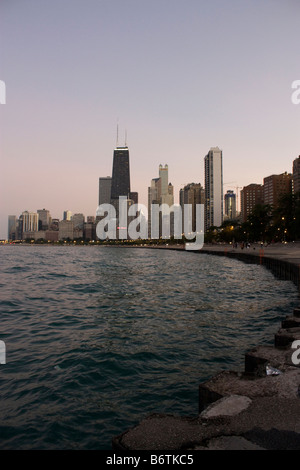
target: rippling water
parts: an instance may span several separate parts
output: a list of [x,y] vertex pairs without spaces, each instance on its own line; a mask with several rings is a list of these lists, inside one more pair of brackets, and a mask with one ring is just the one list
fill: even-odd
[[298,292],[291,282],[277,280],[262,266],[244,264],[236,260],[196,253],[162,250],[109,247],[4,246],[0,248],[1,267],[0,338],[6,345],[6,364],[0,366],[0,449],[111,449],[111,438],[122,432],[153,411],[195,416],[198,410],[198,384],[220,371],[226,369],[239,370],[243,368],[245,351],[261,343],[270,344],[282,318],[298,303]]

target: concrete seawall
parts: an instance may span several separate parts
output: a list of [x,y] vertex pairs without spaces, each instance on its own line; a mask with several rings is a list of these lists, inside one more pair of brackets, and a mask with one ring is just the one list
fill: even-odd
[[[159,451],[230,450],[300,450],[300,308],[296,307],[293,312],[286,312],[286,317],[282,319],[281,328],[274,335],[273,346],[260,345],[245,353],[244,371],[223,371],[205,382],[199,384],[199,414],[194,417],[184,417],[161,414],[151,414],[135,426],[112,439],[112,446],[115,451],[133,451],[144,450]],[[244,262],[260,264],[271,270],[276,277],[292,281],[300,291],[300,243],[262,247],[255,245],[249,248],[234,248],[230,245],[219,245],[205,246],[199,253],[236,258]],[[182,247],[170,246],[165,248],[182,250]],[[299,349],[295,348],[296,341]]]
[[278,278],[292,281],[297,287],[300,293],[300,243],[294,243],[296,244],[283,245],[281,244],[272,246],[272,245],[262,248],[258,245],[248,248],[234,248],[230,245],[219,245],[205,246],[199,253],[231,257],[247,263],[253,263],[262,265],[269,269]]

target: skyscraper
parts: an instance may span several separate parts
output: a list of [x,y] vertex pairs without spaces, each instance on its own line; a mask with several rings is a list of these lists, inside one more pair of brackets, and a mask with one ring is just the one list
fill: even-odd
[[182,211],[182,223],[183,231],[185,230],[184,225],[184,214],[185,204],[190,204],[192,209],[192,231],[196,232],[196,206],[200,204],[204,204],[204,189],[200,183],[194,184],[196,183],[191,183],[184,186],[184,188],[180,189],[179,198],[180,204]]
[[246,222],[248,217],[252,212],[255,206],[259,204],[264,204],[264,192],[262,184],[256,184],[254,183],[247,186],[243,187],[241,194],[241,218],[242,222]]
[[236,218],[236,195],[233,190],[228,190],[224,197],[225,205],[225,215],[227,219],[232,220]]
[[85,219],[85,218],[84,214],[80,213],[77,213],[73,215],[71,219],[73,223],[74,227],[74,229],[78,229],[82,230],[84,225]]
[[99,205],[104,204],[110,204],[111,198],[111,186],[112,178],[109,176],[105,177],[100,177],[99,180],[99,199],[98,201]]
[[38,214],[33,212],[24,211],[22,214],[23,218],[23,232],[33,232],[38,231]]
[[300,192],[300,154],[299,157],[294,160],[293,163],[293,192],[296,193]]
[[273,209],[277,208],[281,197],[286,194],[292,194],[292,175],[286,172],[279,175],[272,175],[267,177],[263,179],[264,187],[264,204],[271,205]]
[[[151,179],[151,184],[148,188],[148,234],[149,238],[151,238],[152,214],[151,207],[152,209],[152,204],[165,205],[171,207],[174,203],[174,192],[173,185],[168,182],[168,164],[163,167],[160,163],[159,168],[159,177]],[[159,233],[161,237],[162,231],[162,224],[165,217],[170,217],[167,208],[162,207],[160,214],[159,227]],[[171,235],[173,231],[172,225],[172,221],[174,218],[171,213]]]
[[37,210],[37,211],[39,218],[39,230],[48,230],[49,227],[51,223],[51,216],[49,210],[43,209],[39,210]]
[[222,151],[217,147],[212,147],[204,159],[205,163],[205,230],[208,230],[211,226],[215,226],[219,227],[223,221],[223,172]]
[[111,184],[111,200],[119,200],[119,196],[126,196],[128,199],[130,196],[130,178],[129,155],[129,151],[128,147],[118,147],[114,150],[113,159],[112,179]]
[[72,212],[68,210],[66,211],[64,211],[63,216],[63,220],[67,220],[70,221],[72,217]]
[[[133,204],[138,203],[138,192],[131,192],[130,183],[130,175],[129,150],[126,141],[124,147],[117,146],[114,150],[113,154],[112,177],[99,178],[99,206],[102,204],[111,204],[115,210],[115,216],[117,227],[117,238],[125,238],[125,232],[127,229],[131,219],[127,217],[127,227],[125,227],[126,223],[123,212],[125,204],[127,208],[127,215],[129,207]],[[96,218],[99,222],[105,216],[98,213]],[[120,198],[122,198],[122,209],[120,214]]]
[[8,239],[11,240],[15,240],[17,237],[17,217],[14,215],[9,215],[8,218]]

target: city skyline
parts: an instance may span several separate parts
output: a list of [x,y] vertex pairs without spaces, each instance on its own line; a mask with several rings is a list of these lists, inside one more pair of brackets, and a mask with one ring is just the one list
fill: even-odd
[[[220,227],[222,232],[223,222],[226,226],[229,221],[239,224],[244,224],[256,209],[260,206],[275,214],[282,204],[281,199],[288,195],[299,195],[300,167],[300,155],[292,161],[293,173],[273,174],[263,178],[263,184],[252,183],[241,188],[240,199],[240,207],[237,202],[238,195],[232,190],[223,191],[223,164],[222,151],[217,147],[212,147],[204,158],[205,174],[205,183],[204,187],[199,183],[189,183],[179,190],[179,205],[174,200],[174,189],[168,177],[168,164],[159,164],[159,176],[152,179],[148,191],[148,206],[143,205],[146,210],[143,216],[148,226],[148,238],[152,238],[152,206],[158,206],[161,213],[161,219],[159,223],[156,219],[154,232],[159,226],[159,236],[161,236],[162,222],[167,217],[165,228],[170,223],[180,205],[182,213],[182,222],[184,221],[185,203],[190,206],[190,230],[195,231],[195,224],[201,213],[196,214],[198,205],[203,205],[203,231],[207,233],[211,228]],[[102,219],[105,214],[99,207],[112,205],[112,210],[116,211],[114,217],[119,218],[118,212],[120,202],[119,198],[126,200],[127,209],[133,204],[138,204],[138,193],[130,191],[130,180],[129,147],[116,147],[113,154],[113,169],[117,169],[118,176],[114,175],[116,192],[111,198],[111,185],[112,177],[99,177],[99,205],[95,215],[86,215],[78,212],[74,214],[69,210],[63,211],[63,218],[52,218],[50,211],[46,209],[39,209],[35,212],[26,210],[19,216],[8,214],[8,240],[39,240],[43,239],[50,242],[68,239],[72,240],[78,239],[93,241],[102,237],[96,235],[98,222]],[[120,180],[119,175],[125,175],[125,184]],[[173,215],[167,210],[165,206],[170,206]],[[125,223],[127,227],[132,217],[129,217]],[[179,232],[181,238],[182,232],[176,229],[176,239]],[[162,238],[167,238],[165,232]],[[148,221],[146,215],[148,210]]]
[[292,171],[292,162],[299,154],[299,140],[300,106],[291,102],[293,81],[300,78],[296,46],[300,6],[291,1],[280,4],[275,2],[244,2],[230,0],[226,3],[216,0],[206,4],[197,0],[147,3],[131,0],[125,3],[117,0],[109,2],[90,0],[84,4],[79,1],[55,1],[42,5],[35,0],[2,3],[0,7],[1,21],[0,79],[6,83],[6,105],[0,105],[1,169],[1,185],[0,238],[7,238],[7,216],[44,207],[50,210],[53,217],[60,217],[65,209],[94,216],[97,206],[99,177],[111,174],[111,147],[115,140],[116,124],[120,122],[121,135],[128,131],[127,141],[131,157],[131,181],[141,203],[147,205],[147,188],[160,163],[167,162],[176,202],[181,188],[192,182],[204,184],[204,170],[203,159],[210,147],[217,146],[224,152],[224,191],[254,183],[262,184],[264,176]]

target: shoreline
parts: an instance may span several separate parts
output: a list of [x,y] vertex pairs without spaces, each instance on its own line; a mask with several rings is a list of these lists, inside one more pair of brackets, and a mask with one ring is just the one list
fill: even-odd
[[[300,304],[293,312],[287,312],[278,331],[274,333],[274,341],[272,346],[259,345],[244,354],[244,371],[222,371],[198,386],[198,414],[192,417],[153,413],[142,420],[133,427],[112,438],[111,444],[113,451],[120,452],[143,451],[141,450],[183,452],[201,450],[279,450],[283,449],[300,450]],[[248,248],[234,247],[228,244],[206,245],[200,250],[185,250],[184,245],[168,244],[153,245],[147,244],[58,244],[23,244],[19,246],[86,246],[160,249],[182,251],[193,253],[232,257],[240,261],[262,265],[271,271],[277,277],[294,282],[300,293],[300,243],[276,244],[262,247],[255,243]],[[292,347],[293,341],[299,341],[298,353]],[[294,362],[295,352],[299,364]]]
[[[206,450],[300,450],[300,363],[295,362],[296,351],[292,348],[294,341],[300,342],[300,305],[282,319],[281,327],[274,335],[274,342],[272,346],[258,346],[245,353],[244,371],[222,371],[205,382],[199,384],[198,401],[199,414],[194,417],[180,416],[152,413],[135,426],[112,438],[112,450],[119,452],[142,451],[165,451],[180,452]],[[232,257],[244,262],[260,264],[271,270],[275,276],[294,282],[300,293],[300,243],[290,245],[244,248],[234,248],[230,245],[206,245],[199,253]],[[167,246],[163,247],[148,246],[148,248],[186,250],[182,248]],[[297,356],[300,360],[300,351]]]
[[153,249],[161,249],[203,254],[232,257],[244,262],[263,265],[273,273],[277,278],[292,281],[296,286],[300,293],[300,240],[299,242],[281,243],[271,244],[263,247],[259,244],[253,244],[248,247],[242,248],[239,244],[236,248],[231,244],[204,244],[203,248],[199,250],[185,250],[184,244],[162,244],[138,243],[140,244],[128,243],[111,243],[74,243],[70,242],[64,243],[8,243],[0,244],[0,246],[16,246],[63,247],[103,247],[126,248]]
[[300,242],[293,243],[268,245],[262,247],[258,244],[253,244],[248,248],[241,248],[239,245],[236,249],[230,244],[217,244],[215,245],[205,244],[201,250],[185,250],[184,245],[146,245],[142,246],[138,245],[131,247],[154,249],[165,249],[179,251],[184,251],[188,253],[193,253],[206,254],[218,256],[226,256],[234,258],[244,262],[263,265],[267,268],[277,277],[284,280],[289,280],[293,282],[300,292]]

